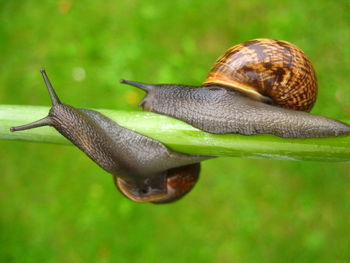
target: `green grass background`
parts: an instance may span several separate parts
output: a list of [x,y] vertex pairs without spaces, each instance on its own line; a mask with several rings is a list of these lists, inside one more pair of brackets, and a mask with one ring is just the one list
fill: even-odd
[[[122,197],[114,188],[111,177],[74,147],[23,142],[0,141],[0,262],[336,262],[350,262],[350,189],[349,164],[222,158],[203,162],[201,180],[193,191],[183,200],[170,205],[136,204]],[[24,1],[0,1],[0,104],[50,105],[49,99],[38,69],[44,65],[63,102],[81,107],[140,110],[136,103],[144,96],[142,92],[118,83],[119,77],[149,82],[167,82],[199,85],[205,77],[212,63],[228,47],[246,40],[265,37],[287,40],[301,47],[314,63],[319,79],[319,97],[313,112],[339,119],[348,119],[350,115],[350,2],[346,0],[273,1],[243,0],[232,1],[176,0],[172,1],[146,0],[100,1],[96,0],[76,1]],[[82,81],[73,76],[82,68],[86,75]]]

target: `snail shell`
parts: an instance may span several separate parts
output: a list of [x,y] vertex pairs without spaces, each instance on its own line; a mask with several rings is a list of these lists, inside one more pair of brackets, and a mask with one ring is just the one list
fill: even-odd
[[310,61],[302,50],[290,43],[285,41],[268,39],[256,39],[239,44],[229,49],[216,61],[203,84],[205,86],[219,85],[236,89],[255,99],[266,102],[278,105],[285,108],[309,112],[313,106],[315,102],[317,94],[317,81],[314,69]]
[[178,200],[191,191],[191,190],[195,185],[199,178],[200,170],[200,163],[196,163],[188,165],[174,168],[166,170],[166,194],[163,193],[159,194],[156,193],[144,198],[144,194],[142,193],[143,189],[131,184],[121,179],[117,176],[113,176],[114,181],[115,185],[120,192],[128,198],[136,202],[151,202],[159,204],[173,202]]

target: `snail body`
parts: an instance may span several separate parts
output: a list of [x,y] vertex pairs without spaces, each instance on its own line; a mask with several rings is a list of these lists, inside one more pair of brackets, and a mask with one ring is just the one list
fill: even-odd
[[342,122],[325,117],[308,113],[311,109],[315,102],[317,93],[317,82],[314,70],[306,55],[298,48],[288,42],[268,39],[257,39],[240,44],[229,49],[213,66],[202,86],[192,86],[173,84],[147,84],[133,81],[121,80],[122,83],[128,84],[145,90],[147,94],[140,103],[144,110],[167,115],[184,121],[204,131],[217,134],[236,133],[244,135],[269,134],[287,138],[330,137],[350,134],[350,126]]
[[160,142],[120,126],[109,118],[96,111],[87,109],[78,109],[60,102],[44,70],[41,70],[52,101],[52,106],[47,117],[32,123],[16,127],[12,127],[10,131],[19,131],[44,126],[52,126],[59,132],[73,143],[102,168],[113,175],[116,187],[127,197],[133,201],[142,202],[167,203],[179,199],[191,190],[199,177],[200,166],[199,162],[208,158],[178,153],[170,150]]

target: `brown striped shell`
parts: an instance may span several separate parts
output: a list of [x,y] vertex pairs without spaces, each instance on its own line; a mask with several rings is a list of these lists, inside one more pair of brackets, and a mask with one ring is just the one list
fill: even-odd
[[231,48],[221,57],[216,61],[203,84],[205,86],[216,85],[220,85],[236,89],[256,99],[264,101],[269,101],[282,107],[297,110],[306,111],[310,111],[315,102],[317,94],[317,82],[315,72],[311,63],[303,51],[294,45],[285,41],[268,39],[257,39],[242,43]]

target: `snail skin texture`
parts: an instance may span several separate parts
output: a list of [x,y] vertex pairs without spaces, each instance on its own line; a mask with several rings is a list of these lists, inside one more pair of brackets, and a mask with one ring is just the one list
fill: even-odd
[[199,178],[200,162],[209,157],[195,156],[178,153],[170,150],[160,142],[120,126],[112,120],[93,110],[83,109],[78,109],[60,102],[43,68],[41,71],[52,101],[52,106],[47,117],[27,125],[12,127],[10,131],[19,131],[44,126],[52,126],[80,149],[102,168],[113,175],[116,187],[127,197],[132,200],[138,202],[168,203],[179,199],[191,190]]
[[317,82],[314,70],[311,63],[304,53],[294,45],[284,41],[267,39],[257,39],[240,44],[229,49],[213,66],[202,86],[192,86],[173,84],[147,84],[133,81],[121,80],[121,83],[132,85],[146,91],[147,94],[140,103],[144,110],[167,115],[184,121],[202,130],[212,133],[219,134],[236,133],[244,135],[270,134],[286,138],[330,137],[350,134],[350,126],[342,122],[329,118],[308,113],[311,109],[315,102],[317,93]]

